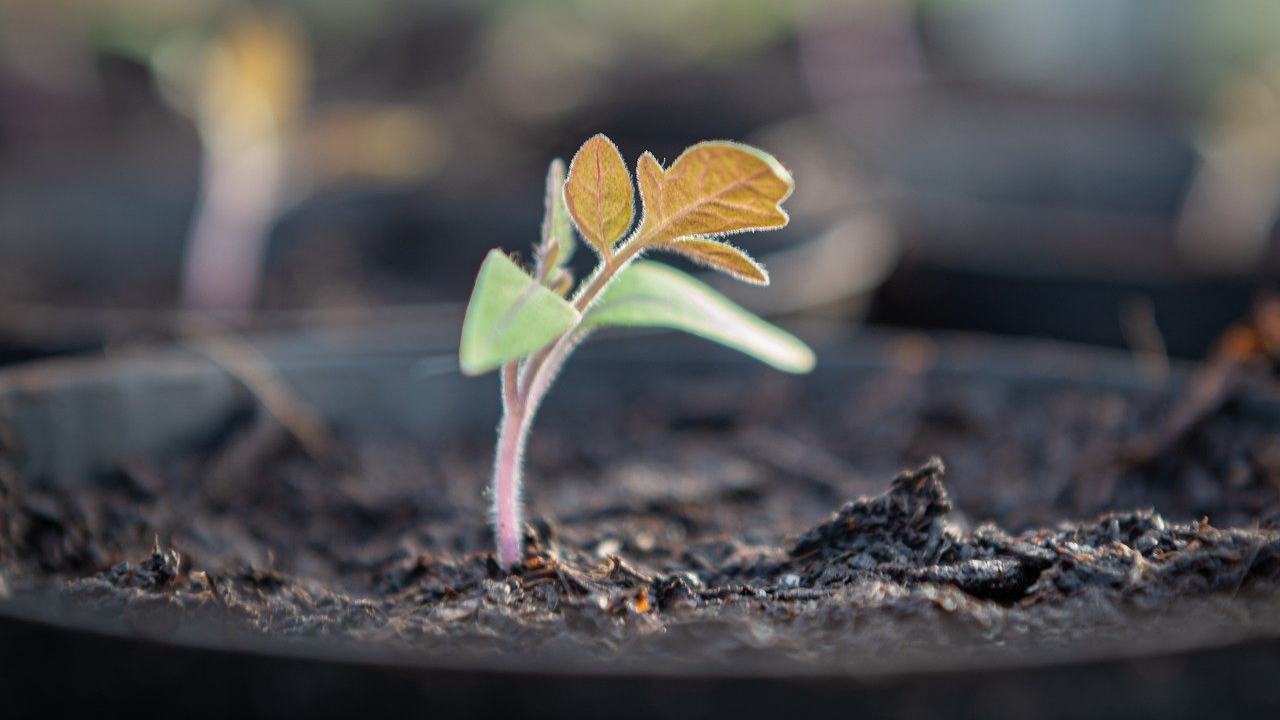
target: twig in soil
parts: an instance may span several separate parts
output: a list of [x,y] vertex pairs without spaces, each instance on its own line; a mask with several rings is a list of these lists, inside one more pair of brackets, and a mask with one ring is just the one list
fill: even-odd
[[313,459],[322,460],[332,456],[336,443],[328,427],[316,412],[291,389],[266,357],[254,346],[239,336],[219,329],[209,319],[190,320],[182,328],[186,346],[203,355],[235,377],[254,395],[265,411],[278,421],[298,442]]
[[1133,352],[1139,372],[1154,385],[1161,385],[1168,381],[1170,367],[1165,340],[1156,320],[1153,303],[1149,297],[1137,296],[1125,303],[1121,310],[1120,321],[1121,329],[1127,344]]
[[1109,505],[1126,470],[1144,467],[1173,452],[1204,421],[1217,413],[1238,389],[1242,368],[1230,359],[1214,359],[1207,362],[1192,379],[1189,387],[1167,415],[1165,421],[1153,431],[1128,438],[1097,438],[1080,454],[1081,458],[1075,465],[1068,486],[1061,491],[1070,498],[1077,513],[1098,510]]
[[1174,409],[1155,437],[1129,445],[1123,458],[1134,464],[1144,464],[1168,452],[1204,419],[1218,411],[1226,401],[1239,391],[1248,367],[1262,361],[1273,366],[1280,365],[1280,296],[1266,295],[1258,300],[1249,318],[1231,327],[1219,338],[1209,358],[1193,379],[1186,395]]
[[289,431],[270,414],[257,414],[245,428],[237,430],[210,458],[207,464],[207,489],[212,497],[226,501],[243,491],[241,479],[254,477],[265,468],[269,460],[286,449],[290,441]]
[[764,429],[751,429],[741,433],[737,447],[739,451],[776,470],[808,481],[824,493],[834,497],[845,495],[848,486],[855,481],[862,486],[860,474],[841,459],[812,444],[807,444],[789,435]]
[[529,570],[520,574],[520,579],[527,589],[541,585],[552,580],[557,581],[566,595],[587,594],[591,591],[591,583],[584,577],[554,557],[549,556],[543,557],[534,555],[525,563]]
[[[1075,511],[1082,512],[1107,506],[1115,493],[1119,473],[1117,465],[1144,464],[1162,455],[1204,417],[1216,411],[1226,397],[1225,379],[1214,364],[1209,364],[1197,375],[1184,401],[1176,407],[1163,427],[1154,434],[1127,441],[1103,437],[1093,441],[1080,454],[1080,458],[1064,486],[1057,488],[1055,494],[1071,497]],[[1126,342],[1132,350],[1139,375],[1154,386],[1167,384],[1170,369],[1165,342],[1156,320],[1151,299],[1145,296],[1132,297],[1121,309],[1120,326]]]
[[615,555],[610,555],[608,559],[609,563],[609,567],[607,573],[611,578],[618,577],[637,586],[647,586],[652,583],[653,579],[649,576],[636,570],[625,563],[622,559]]

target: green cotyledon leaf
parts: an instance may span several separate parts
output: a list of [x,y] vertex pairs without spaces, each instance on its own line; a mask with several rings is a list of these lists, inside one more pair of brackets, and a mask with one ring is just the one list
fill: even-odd
[[505,363],[528,355],[542,348],[578,323],[580,315],[569,302],[534,279],[499,249],[489,251],[480,270],[467,309],[463,325],[458,359],[463,372],[469,375],[478,375],[496,369]]
[[597,303],[588,311],[583,321],[584,327],[620,326],[661,327],[681,330],[738,350],[785,372],[804,373],[811,371],[816,361],[812,350],[798,338],[738,306],[702,282],[675,268],[656,262],[638,261],[629,266],[611,283]]

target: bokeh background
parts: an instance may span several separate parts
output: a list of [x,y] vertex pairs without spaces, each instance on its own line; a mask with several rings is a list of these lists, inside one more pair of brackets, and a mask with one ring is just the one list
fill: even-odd
[[611,135],[630,162],[647,148],[667,162],[692,141],[723,137],[756,143],[777,155],[798,179],[789,229],[739,239],[774,272],[770,290],[724,286],[739,302],[774,316],[1037,336],[1198,357],[1280,277],[1280,3],[1122,0],[945,1],[602,0],[295,0],[272,2],[189,0],[0,0],[0,359],[16,360],[85,347],[198,310],[233,318],[390,312],[436,318],[459,314],[483,254],[495,245],[526,252],[538,235],[545,165],[599,130]]

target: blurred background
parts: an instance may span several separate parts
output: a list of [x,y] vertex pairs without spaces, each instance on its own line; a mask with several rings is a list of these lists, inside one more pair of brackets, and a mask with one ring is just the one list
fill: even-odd
[[396,313],[458,319],[482,256],[493,245],[527,253],[539,230],[545,165],[599,130],[613,137],[630,163],[646,148],[666,162],[699,139],[728,138],[755,143],[776,154],[798,179],[787,230],[739,239],[771,268],[776,284],[769,290],[724,286],[739,302],[774,316],[1049,337],[1198,358],[1280,275],[1280,2],[1240,0],[1229,9],[1194,0],[849,1],[351,0],[0,0],[0,360],[12,361],[95,346],[129,334],[160,332],[185,310],[212,312],[230,319]]

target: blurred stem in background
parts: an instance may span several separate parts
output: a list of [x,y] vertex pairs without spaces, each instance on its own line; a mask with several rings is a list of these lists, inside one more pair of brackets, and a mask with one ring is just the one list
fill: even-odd
[[154,53],[153,62],[168,81],[169,102],[190,114],[198,130],[203,152],[201,187],[183,263],[183,307],[232,320],[246,316],[261,298],[266,255],[273,226],[286,209],[329,184],[351,178],[382,183],[409,184],[439,171],[445,159],[443,129],[429,108],[412,104],[344,102],[317,112],[308,103],[313,66],[304,29],[293,18],[280,12],[245,11],[234,16],[208,40],[189,41],[180,36]]
[[270,229],[284,195],[286,153],[305,102],[310,68],[303,36],[283,17],[256,12],[235,18],[206,49],[193,96],[195,120],[201,137],[204,153],[201,194],[183,267],[183,307],[231,317],[246,315],[259,296],[263,262]]
[[1243,72],[1227,83],[1219,98],[1201,149],[1200,162],[1192,178],[1180,214],[1176,238],[1180,252],[1196,267],[1214,273],[1248,273],[1257,269],[1270,250],[1270,241],[1280,210],[1280,53],[1253,70]]

